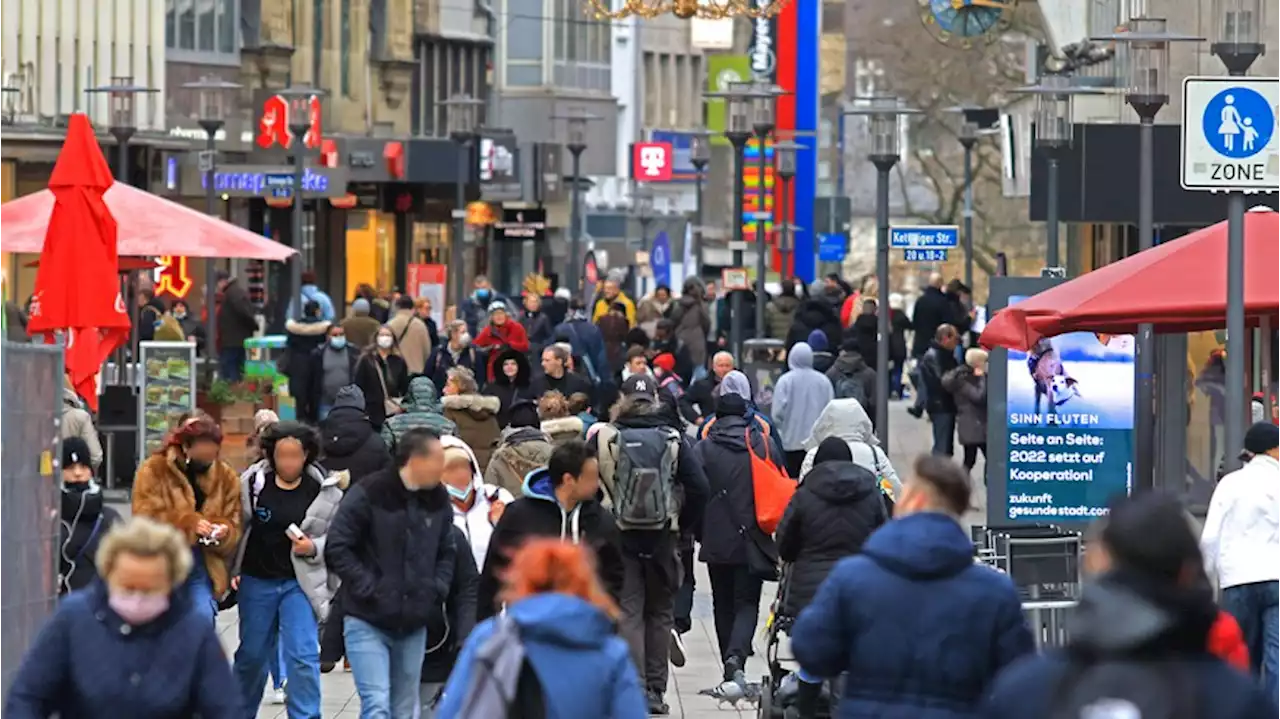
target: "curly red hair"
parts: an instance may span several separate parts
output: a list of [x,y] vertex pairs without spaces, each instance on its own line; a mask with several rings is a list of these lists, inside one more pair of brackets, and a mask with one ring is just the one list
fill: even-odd
[[597,575],[592,555],[583,547],[554,539],[535,539],[524,544],[514,555],[505,577],[501,600],[510,605],[532,595],[555,592],[578,597],[597,607],[613,620],[621,615],[616,604],[602,587]]
[[160,450],[161,454],[169,447],[186,448],[200,440],[211,441],[220,445],[223,438],[221,427],[207,415],[197,412],[181,421],[170,434],[165,449]]

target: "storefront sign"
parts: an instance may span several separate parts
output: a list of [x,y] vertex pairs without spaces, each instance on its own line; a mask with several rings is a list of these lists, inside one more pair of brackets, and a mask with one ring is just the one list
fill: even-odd
[[632,159],[631,178],[637,181],[650,182],[667,182],[671,180],[673,167],[672,161],[673,151],[671,144],[663,142],[632,143]]
[[175,298],[185,298],[190,292],[194,283],[189,273],[188,258],[184,256],[161,256],[156,259],[155,280],[154,289],[157,295],[169,295]]
[[482,197],[487,200],[511,200],[520,199],[522,195],[519,169],[519,149],[515,135],[500,135],[498,136],[482,136],[479,141],[478,156],[478,177]]
[[[776,82],[777,57],[775,41],[776,35],[776,19],[763,13],[761,17],[752,20],[752,36],[748,54],[752,75],[756,81],[771,83]],[[767,4],[764,0],[752,0],[751,4],[754,9],[764,9]]]
[[[991,521],[1038,523],[1087,523],[1106,513],[1110,500],[1130,491],[1134,416],[1134,341],[1132,336],[1078,332],[1042,339],[1028,352],[998,349],[990,354],[988,382],[990,439],[988,503]],[[991,307],[1004,308],[1056,284],[1061,280],[1034,278],[992,278]]]
[[333,166],[344,166],[350,171],[350,182],[383,183],[402,181],[406,173],[406,157],[403,141],[358,137],[339,137],[325,139],[331,145],[334,159]]
[[[284,198],[293,196],[296,179],[294,171],[286,165],[233,165],[218,167],[214,173],[214,188],[217,193],[240,198]],[[346,194],[349,175],[347,168],[306,167],[302,180],[302,192],[304,197],[341,197]],[[185,165],[183,173],[183,187],[198,188],[201,193],[206,186],[206,174],[200,173],[193,160]]]
[[503,208],[503,221],[495,225],[500,232],[500,239],[514,241],[531,240],[537,242],[541,241],[545,238],[546,220],[546,212],[544,208],[515,209]]

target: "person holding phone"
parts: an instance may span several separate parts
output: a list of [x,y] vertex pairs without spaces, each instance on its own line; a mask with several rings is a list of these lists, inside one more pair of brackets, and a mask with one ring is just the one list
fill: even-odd
[[337,577],[330,577],[324,562],[323,544],[343,493],[346,473],[327,476],[318,463],[321,442],[313,429],[297,422],[282,422],[269,426],[260,439],[263,459],[247,469],[240,479],[244,531],[236,553],[232,584],[238,591],[240,641],[233,664],[245,706],[252,709],[260,705],[270,665],[282,651],[286,676],[286,709],[289,719],[312,719],[320,716],[320,667],[318,627],[326,619],[337,588]]

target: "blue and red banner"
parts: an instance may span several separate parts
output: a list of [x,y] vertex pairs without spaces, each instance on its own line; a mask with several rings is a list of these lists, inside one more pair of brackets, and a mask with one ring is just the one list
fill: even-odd
[[[816,0],[791,0],[777,18],[774,42],[776,49],[776,74],[774,82],[789,94],[780,97],[777,106],[777,126],[783,136],[794,134],[794,141],[803,146],[797,153],[797,174],[789,184],[787,207],[789,220],[802,228],[793,234],[794,245],[792,274],[811,282],[814,278],[817,255],[813,225],[817,178],[817,132],[819,124],[819,55],[821,24],[821,3]],[[781,260],[775,244],[773,267],[778,268]]]

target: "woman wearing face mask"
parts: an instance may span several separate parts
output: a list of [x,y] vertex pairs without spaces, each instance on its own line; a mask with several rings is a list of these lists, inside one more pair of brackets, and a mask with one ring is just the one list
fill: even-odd
[[271,426],[261,440],[264,459],[249,468],[241,477],[242,520],[245,527],[236,558],[235,584],[238,589],[240,639],[234,666],[245,706],[255,707],[260,704],[270,662],[277,656],[277,636],[285,658],[287,688],[286,705],[289,719],[309,719],[320,715],[320,660],[317,639],[319,623],[326,620],[337,586],[337,578],[328,575],[322,552],[324,539],[343,494],[344,473],[326,477],[318,462],[320,442],[312,428],[296,422],[282,422]]
[[174,527],[184,534],[193,554],[194,562],[186,583],[194,609],[212,621],[217,610],[217,603],[230,590],[228,564],[234,555],[241,529],[241,507],[238,477],[232,468],[218,458],[223,434],[219,426],[206,416],[197,416],[186,420],[172,433],[166,446],[143,462],[136,472],[132,498],[132,515],[151,518]]
[[403,358],[398,354],[394,333],[388,326],[382,326],[375,336],[373,345],[365,350],[356,366],[355,383],[363,392],[366,402],[366,411],[374,428],[380,431],[386,418],[401,411],[399,403],[408,390],[409,378],[408,368]]
[[88,586],[97,576],[94,557],[103,537],[121,519],[114,509],[104,506],[101,490],[94,480],[88,445],[83,439],[72,437],[63,440],[61,469],[62,477],[59,570],[59,593],[64,594]]
[[205,328],[198,315],[192,314],[189,306],[185,300],[177,299],[171,306],[171,314],[178,323],[186,340],[197,342],[197,352],[202,350],[205,338]]
[[5,703],[5,717],[38,718],[112,719],[126,715],[133,719],[241,719],[245,716],[233,679],[213,624],[191,607],[189,593],[182,588],[193,566],[188,540],[177,529],[137,515],[106,533],[95,557],[101,579],[63,599],[22,660]]
[[446,342],[437,344],[424,369],[424,374],[432,379],[440,393],[444,395],[449,376],[449,370],[459,366],[471,370],[479,382],[483,377],[483,364],[472,344],[472,337],[464,320],[454,320],[446,325]]

